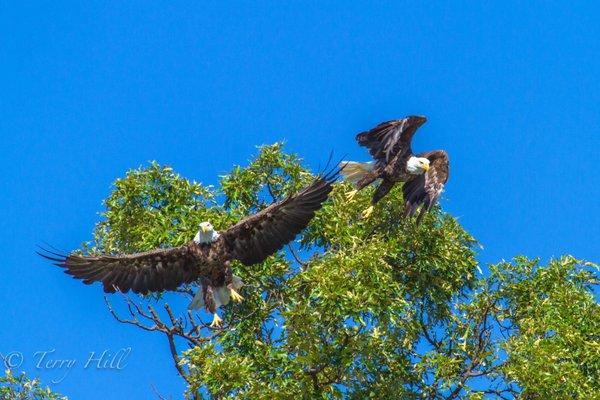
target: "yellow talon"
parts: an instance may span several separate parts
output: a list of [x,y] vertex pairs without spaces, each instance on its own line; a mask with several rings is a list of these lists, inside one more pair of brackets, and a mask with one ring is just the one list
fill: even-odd
[[239,302],[243,301],[245,299],[234,289],[230,289],[230,296],[232,301]]
[[221,327],[223,320],[219,317],[217,313],[215,313],[214,312],[212,324],[211,322],[210,327]]
[[348,201],[352,201],[358,192],[358,190],[353,190],[351,191],[346,193],[346,200]]
[[366,219],[370,217],[374,210],[374,206],[370,206],[363,212],[362,217],[362,218]]

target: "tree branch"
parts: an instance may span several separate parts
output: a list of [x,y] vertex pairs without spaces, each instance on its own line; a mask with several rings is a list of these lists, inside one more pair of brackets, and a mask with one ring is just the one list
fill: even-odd
[[291,244],[288,243],[287,246],[296,262],[300,265],[302,269],[306,269],[306,268],[308,265],[309,264],[301,260],[299,256]]
[[[145,308],[135,302],[128,296],[123,293],[123,298],[129,314],[129,318],[123,318],[116,311],[105,295],[104,298],[105,302],[110,313],[118,322],[135,326],[143,330],[152,332],[156,331],[161,332],[167,337],[170,352],[178,374],[185,380],[188,385],[191,385],[189,373],[183,366],[177,349],[176,338],[178,337],[186,340],[190,347],[198,346],[213,339],[223,333],[217,330],[213,335],[205,336],[201,334],[202,329],[209,329],[209,325],[201,322],[196,321],[194,314],[188,309],[187,317],[176,317],[168,303],[164,303],[164,309],[168,318],[166,322],[162,320],[160,315],[152,305],[146,305]],[[193,399],[197,398],[197,394],[193,394]]]

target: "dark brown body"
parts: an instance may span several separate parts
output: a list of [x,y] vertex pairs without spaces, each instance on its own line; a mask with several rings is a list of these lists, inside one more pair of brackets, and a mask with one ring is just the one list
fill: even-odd
[[231,261],[224,249],[224,241],[220,238],[213,243],[201,244],[197,244],[193,241],[188,244],[190,251],[198,262],[196,266],[199,275],[204,277],[212,281],[217,280],[217,276],[222,274],[225,268],[230,265]]
[[203,298],[206,309],[213,313],[217,310],[214,303],[212,294],[214,289],[225,286],[231,289],[233,282],[233,273],[231,267],[231,252],[226,251],[228,246],[223,237],[221,235],[215,242],[198,244],[193,241],[189,243],[189,251],[194,255],[197,260],[203,260],[197,264],[199,280],[204,295]]
[[391,190],[395,183],[400,182],[405,182],[415,177],[406,170],[406,164],[410,155],[406,156],[402,154],[397,154],[389,164],[378,166],[371,172],[364,176],[356,185],[358,190],[360,190],[369,185],[378,179],[382,179],[373,196],[371,202],[373,206],[379,201]]

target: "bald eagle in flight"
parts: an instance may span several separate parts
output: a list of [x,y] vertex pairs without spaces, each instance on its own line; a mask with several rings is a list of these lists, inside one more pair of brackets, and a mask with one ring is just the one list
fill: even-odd
[[247,266],[260,263],[294,239],[308,224],[327,199],[338,171],[320,177],[297,194],[269,206],[255,214],[247,217],[224,231],[217,232],[210,222],[202,222],[194,239],[181,246],[173,248],[161,248],[146,252],[122,255],[85,256],[76,254],[64,255],[44,249],[39,254],[59,266],[65,268],[65,272],[87,284],[102,282],[105,293],[129,292],[145,294],[167,290],[173,291],[183,284],[199,282],[200,288],[190,305],[190,309],[205,308],[214,315],[211,326],[220,326],[222,321],[216,312],[219,306],[228,304],[230,300],[237,301],[244,300],[238,292],[243,282],[232,273],[231,262],[237,260]]
[[409,116],[403,119],[389,121],[381,123],[369,131],[359,133],[356,138],[360,146],[367,147],[375,162],[364,163],[348,161],[341,163],[342,173],[346,179],[355,183],[356,189],[347,194],[348,200],[352,200],[356,193],[376,180],[382,179],[372,198],[371,206],[364,211],[363,217],[368,218],[373,211],[374,205],[386,195],[397,182],[404,182],[403,191],[405,206],[405,217],[413,216],[422,204],[421,210],[417,218],[418,223],[423,216],[438,200],[449,177],[449,161],[447,153],[443,150],[436,150],[414,155],[411,147],[412,137],[420,126],[426,122],[426,118],[422,116]]

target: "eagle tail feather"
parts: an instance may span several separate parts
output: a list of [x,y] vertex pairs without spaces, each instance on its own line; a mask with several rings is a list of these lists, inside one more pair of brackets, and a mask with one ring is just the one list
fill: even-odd
[[[213,302],[216,308],[226,305],[230,302],[231,296],[229,287],[224,286],[220,286],[212,289]],[[188,306],[188,310],[197,310],[202,308],[206,306],[204,295],[205,297],[204,288],[200,285],[199,289]],[[233,275],[232,280],[232,284],[233,288],[239,290],[244,284],[240,277]]]
[[357,184],[364,176],[373,171],[376,165],[372,162],[363,162],[345,161],[340,162],[341,173],[345,179],[353,183],[353,184]]
[[188,305],[188,309],[191,310],[197,310],[202,308],[205,306],[204,297],[204,290],[201,286],[193,298],[191,303]]

